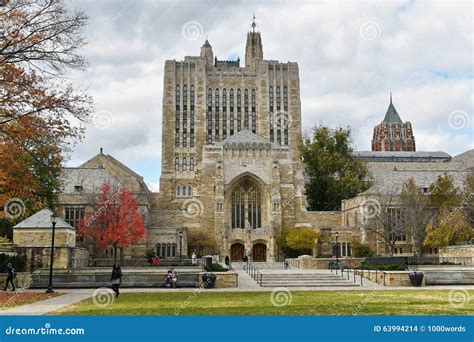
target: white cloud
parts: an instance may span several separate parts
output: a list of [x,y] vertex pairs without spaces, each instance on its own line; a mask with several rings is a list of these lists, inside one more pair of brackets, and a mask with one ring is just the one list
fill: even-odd
[[[264,2],[208,0],[175,2],[128,1],[78,2],[74,6],[84,8],[91,18],[85,37],[93,40],[85,51],[90,62],[89,71],[73,76],[78,85],[90,87],[97,109],[111,112],[114,124],[104,131],[89,126],[85,141],[74,150],[71,163],[85,159],[97,153],[99,146],[132,168],[140,163],[159,160],[161,152],[161,110],[164,60],[169,59],[182,60],[185,55],[199,55],[199,48],[207,35],[215,53],[221,60],[235,54],[243,61],[245,40],[252,12],[256,12],[258,28],[262,33],[264,58],[299,62],[303,128],[307,129],[316,123],[323,122],[332,126],[350,125],[354,128],[356,148],[369,150],[373,127],[382,120],[388,105],[389,92],[393,91],[394,103],[403,121],[412,122],[418,150],[442,150],[454,155],[473,147],[472,134],[449,130],[448,114],[455,110],[464,110],[472,118],[473,84],[472,59],[473,55],[472,2],[444,2],[376,1],[370,2],[342,1],[292,1]],[[198,21],[203,29],[202,35],[194,41],[182,36],[182,25],[191,21]],[[376,29],[374,40],[361,36],[361,28],[368,23]],[[159,169],[144,176],[151,185],[158,183]]]

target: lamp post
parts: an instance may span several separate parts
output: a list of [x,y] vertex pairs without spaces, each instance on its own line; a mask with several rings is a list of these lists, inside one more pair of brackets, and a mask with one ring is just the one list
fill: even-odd
[[46,291],[46,293],[52,293],[54,292],[53,288],[52,277],[53,273],[54,253],[55,232],[55,228],[57,221],[58,217],[55,212],[51,215],[52,231],[52,237],[51,248],[50,263],[49,282],[48,287]]
[[180,262],[182,259],[182,246],[183,232],[180,231],[179,233],[180,245]]
[[338,265],[339,252],[338,243],[338,232],[335,232],[336,244],[336,264]]

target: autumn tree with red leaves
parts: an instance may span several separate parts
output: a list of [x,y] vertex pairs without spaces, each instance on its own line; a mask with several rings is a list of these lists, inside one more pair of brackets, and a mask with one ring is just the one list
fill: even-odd
[[123,186],[115,188],[109,183],[105,182],[101,187],[93,202],[93,211],[92,215],[79,224],[79,234],[85,238],[92,238],[96,244],[96,248],[103,251],[107,248],[112,247],[114,251],[114,262],[117,261],[117,252],[127,246],[141,240],[145,235],[144,221],[138,209],[137,200],[130,190]]
[[[86,62],[78,52],[85,44],[81,32],[88,18],[83,12],[69,9],[62,0],[0,0],[0,206],[13,197],[20,198],[25,204],[25,215],[46,205],[54,208],[60,188],[59,176],[62,164],[70,151],[72,145],[83,137],[85,126],[92,110],[92,100],[84,91],[75,89],[67,79],[70,70],[85,70]],[[4,211],[0,211],[0,219],[5,220],[1,217]]]

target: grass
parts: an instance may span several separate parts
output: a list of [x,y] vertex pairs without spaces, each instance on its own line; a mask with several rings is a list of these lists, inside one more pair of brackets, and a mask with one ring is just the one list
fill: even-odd
[[42,293],[26,292],[12,292],[10,291],[6,292],[0,291],[0,311],[8,309],[17,306],[29,304],[39,301],[45,300],[57,296],[61,294],[56,292],[51,294]]
[[474,291],[457,290],[456,299],[467,298],[467,302],[463,305],[454,306],[448,301],[450,290],[384,291],[321,291],[282,293],[274,294],[274,302],[282,303],[291,296],[291,302],[284,306],[278,307],[272,304],[272,292],[173,292],[123,293],[110,304],[104,307],[96,306],[91,298],[56,312],[53,314],[66,315],[217,315],[470,315],[474,314],[474,301],[469,302],[469,298],[474,295]]

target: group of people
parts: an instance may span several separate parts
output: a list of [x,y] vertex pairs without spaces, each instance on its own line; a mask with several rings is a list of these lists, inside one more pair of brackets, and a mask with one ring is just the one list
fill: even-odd
[[178,273],[172,268],[170,268],[167,273],[166,280],[166,287],[169,288],[176,288],[176,286],[178,279]]

